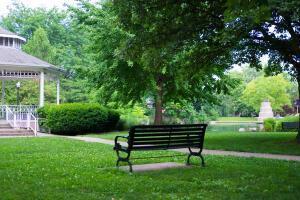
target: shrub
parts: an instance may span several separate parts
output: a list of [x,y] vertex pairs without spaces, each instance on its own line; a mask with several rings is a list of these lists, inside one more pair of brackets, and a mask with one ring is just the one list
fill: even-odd
[[272,118],[268,118],[266,119],[265,119],[263,123],[264,125],[264,130],[268,132],[270,132],[274,131],[276,123],[276,120]]
[[140,106],[135,105],[133,108],[120,109],[118,110],[121,114],[120,120],[117,126],[117,129],[120,130],[128,130],[131,126],[145,124],[149,124],[149,117],[145,115],[145,110]]
[[66,103],[68,104],[53,105],[42,108],[38,111],[40,115],[46,118],[45,123],[47,127],[51,130],[51,133],[66,135],[73,135],[91,132],[101,132],[111,130],[115,128],[120,116],[116,111],[108,109],[103,107],[98,104],[76,103]]

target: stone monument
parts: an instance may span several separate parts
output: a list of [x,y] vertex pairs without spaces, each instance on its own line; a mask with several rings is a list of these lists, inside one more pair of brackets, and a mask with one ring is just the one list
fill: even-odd
[[274,116],[274,114],[272,110],[271,104],[268,100],[264,100],[266,101],[263,101],[261,105],[259,114],[258,121],[262,121],[267,118],[273,118]]

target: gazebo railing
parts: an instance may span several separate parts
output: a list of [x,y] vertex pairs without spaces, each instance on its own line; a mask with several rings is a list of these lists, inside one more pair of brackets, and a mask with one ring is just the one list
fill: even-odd
[[4,110],[5,112],[5,118],[8,123],[14,128],[25,128],[30,129],[34,132],[35,136],[37,134],[38,126],[38,120],[36,116],[36,111],[38,107],[36,106],[30,106],[20,105],[22,106],[8,105],[10,106],[5,106],[5,109],[1,108],[2,113]]
[[[11,111],[16,112],[28,112],[36,114],[38,107],[37,105],[3,105],[0,107],[3,107],[5,111],[6,106],[7,107],[11,109]],[[2,111],[2,108],[1,109]]]
[[16,125],[16,117],[14,113],[13,113],[9,107],[6,107],[5,109],[6,117],[6,121],[13,127],[17,126]]

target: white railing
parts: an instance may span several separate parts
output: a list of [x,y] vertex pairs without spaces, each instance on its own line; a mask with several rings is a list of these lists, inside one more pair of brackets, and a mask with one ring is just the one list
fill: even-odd
[[38,121],[36,117],[31,113],[30,114],[27,121],[27,127],[33,131],[35,136],[37,135],[38,125]]
[[[7,107],[11,109],[11,111],[16,112],[27,112],[36,113],[36,112],[38,108],[38,106],[34,105],[1,105],[1,107],[3,107],[5,109]],[[2,108],[1,109],[2,111]]]
[[[14,128],[23,128],[30,129],[35,133],[33,134],[37,135],[38,125],[38,120],[36,116],[35,117],[37,106],[29,106],[21,105],[19,106],[11,105],[9,106],[5,106],[6,121]],[[3,108],[1,108],[1,109],[3,113]]]
[[11,111],[12,110],[8,107],[5,108],[6,116],[6,121],[13,127],[17,126],[16,125],[16,115]]

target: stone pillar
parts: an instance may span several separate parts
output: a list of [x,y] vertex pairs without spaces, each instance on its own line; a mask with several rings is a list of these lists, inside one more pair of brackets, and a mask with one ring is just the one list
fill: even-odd
[[57,83],[56,87],[57,91],[57,96],[55,97],[57,97],[56,101],[58,106],[60,103],[60,81],[58,78],[57,80],[56,84]]
[[39,106],[42,107],[44,106],[44,81],[45,83],[44,77],[44,73],[43,70],[40,74],[40,95],[39,102]]

